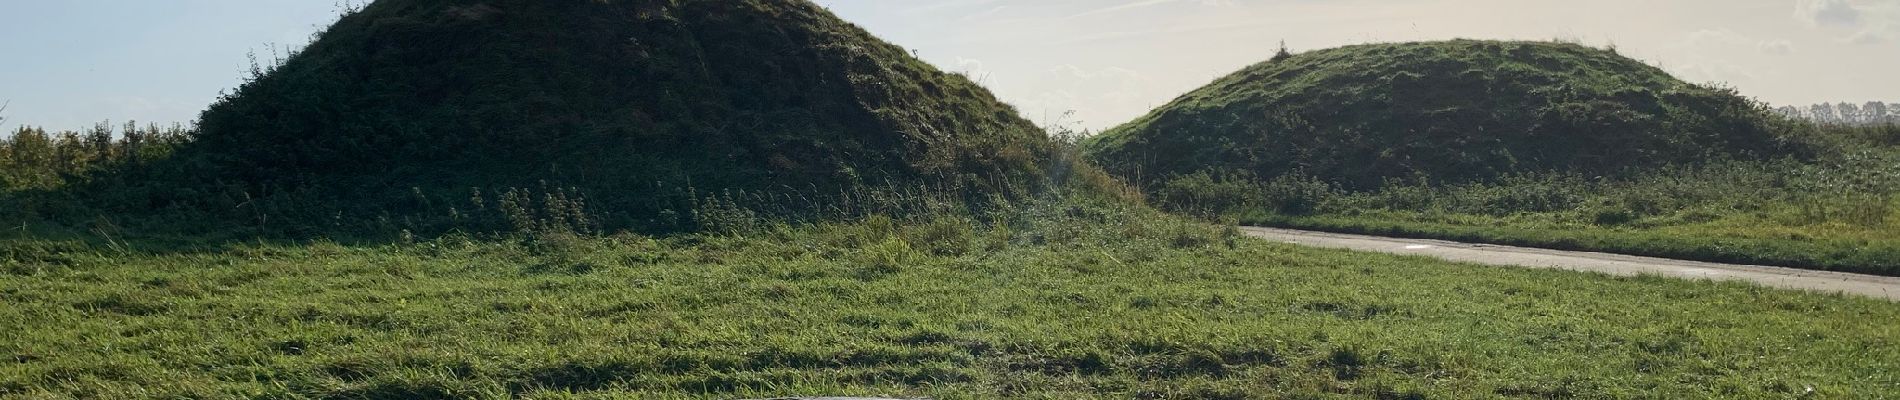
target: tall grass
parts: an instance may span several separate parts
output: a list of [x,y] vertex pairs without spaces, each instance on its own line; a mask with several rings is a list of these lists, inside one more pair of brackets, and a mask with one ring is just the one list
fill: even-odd
[[619,232],[658,233],[751,231],[779,224],[801,224],[882,216],[937,215],[989,215],[1026,201],[1073,196],[1095,196],[1126,202],[1139,201],[1138,192],[1084,161],[1076,142],[1081,136],[1063,129],[1051,133],[1049,155],[1041,160],[1033,183],[1016,176],[967,176],[952,180],[862,182],[846,187],[795,186],[701,187],[662,180],[634,186],[604,186],[545,180],[529,185],[490,185],[448,190],[417,187],[364,188],[350,191],[328,190],[324,184],[263,190],[217,177],[188,177],[202,160],[174,153],[197,140],[192,127],[126,124],[119,131],[104,123],[86,131],[49,132],[38,128],[22,128],[0,142],[0,202],[9,212],[0,213],[0,225],[21,227],[12,234],[27,236],[93,236],[105,224],[121,236],[192,237],[210,240],[257,238],[326,238],[379,241],[450,234],[543,233],[602,235]]

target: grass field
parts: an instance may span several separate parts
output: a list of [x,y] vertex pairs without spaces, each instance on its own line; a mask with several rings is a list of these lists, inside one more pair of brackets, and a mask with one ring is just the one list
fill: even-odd
[[1235,232],[1128,209],[1045,205],[982,224],[956,218],[866,221],[675,237],[531,235],[493,241],[461,236],[394,244],[236,242],[144,247],[117,242],[12,238],[0,263],[0,398],[743,398],[798,394],[918,396],[937,398],[1876,398],[1900,388],[1900,304],[1731,284],[1485,267],[1411,258],[1300,248],[1241,238]]
[[1677,167],[1620,179],[1589,178],[1572,175],[1531,175],[1506,178],[1496,182],[1455,184],[1391,181],[1377,190],[1346,191],[1316,179],[1285,176],[1269,180],[1196,174],[1172,181],[1156,195],[1164,207],[1198,215],[1238,221],[1243,224],[1394,236],[1444,239],[1572,250],[1586,250],[1693,260],[1769,265],[1895,276],[1900,274],[1900,171],[1900,154],[1885,150],[1814,163],[1782,162],[1731,162],[1692,167]]

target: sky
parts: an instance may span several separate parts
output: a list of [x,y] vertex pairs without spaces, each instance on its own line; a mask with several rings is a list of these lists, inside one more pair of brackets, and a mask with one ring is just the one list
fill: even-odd
[[[1900,101],[1900,0],[881,0],[815,0],[835,13],[949,71],[968,73],[1035,122],[1096,131],[1128,121],[1216,78],[1271,56],[1283,40],[1294,52],[1363,43],[1471,38],[1490,39],[1571,40],[1597,46],[1615,45],[1621,53],[1649,62],[1692,82],[1724,84],[1776,105],[1805,105],[1820,102]],[[346,5],[333,0],[0,0],[0,99],[5,131],[22,124],[57,129],[78,129],[106,120],[188,124],[222,92],[236,88],[254,53],[261,59],[304,44]]]

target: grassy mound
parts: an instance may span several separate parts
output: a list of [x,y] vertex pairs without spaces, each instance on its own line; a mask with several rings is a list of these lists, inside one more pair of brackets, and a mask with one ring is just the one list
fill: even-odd
[[1238,171],[1265,178],[1303,172],[1351,188],[1375,187],[1392,178],[1443,181],[1483,181],[1512,174],[1549,171],[1606,174],[1719,158],[1753,158],[1798,155],[1801,151],[1763,107],[1728,90],[1684,83],[1658,69],[1615,53],[1573,44],[1460,40],[1444,42],[1359,45],[1292,55],[1254,65],[1183,96],[1148,115],[1097,136],[1087,145],[1092,156],[1111,172],[1153,183],[1199,171]]
[[[547,188],[530,197],[584,193],[592,210],[615,210],[627,225],[648,225],[689,193],[792,192],[813,196],[855,191],[864,187],[923,186],[976,199],[1037,191],[1057,167],[1049,138],[981,87],[963,77],[938,70],[807,1],[623,0],[381,0],[341,19],[304,50],[269,68],[203,113],[198,138],[178,153],[193,180],[217,180],[243,191],[245,197],[299,197],[287,210],[312,209],[302,219],[328,220],[335,214],[394,215],[472,198],[471,188]],[[194,201],[197,192],[155,201]]]

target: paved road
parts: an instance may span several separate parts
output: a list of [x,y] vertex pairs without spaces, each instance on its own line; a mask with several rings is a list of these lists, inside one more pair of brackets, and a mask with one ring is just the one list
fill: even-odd
[[1855,294],[1890,300],[1900,300],[1900,278],[1774,267],[1712,263],[1599,253],[1579,252],[1431,240],[1405,239],[1267,228],[1242,227],[1243,231],[1250,236],[1300,245],[1399,254],[1428,256],[1455,261],[1496,265],[1598,272],[1622,276],[1645,274],[1693,279],[1729,280],[1747,281],[1772,287]]

